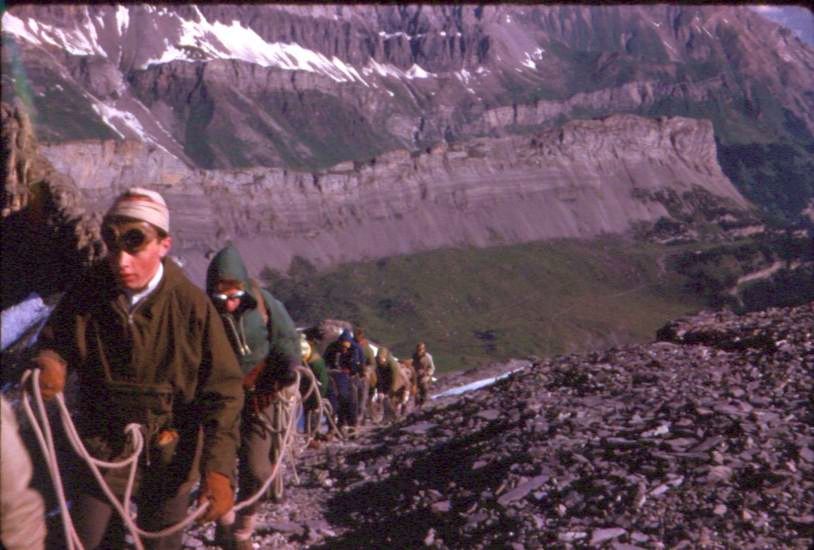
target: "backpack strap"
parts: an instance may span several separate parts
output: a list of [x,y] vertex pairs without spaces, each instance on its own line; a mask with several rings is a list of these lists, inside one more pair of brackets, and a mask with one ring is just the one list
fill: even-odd
[[269,322],[269,314],[267,306],[261,289],[257,281],[251,277],[250,282],[252,292],[257,300],[260,311],[260,314],[263,320],[265,325],[268,326]]

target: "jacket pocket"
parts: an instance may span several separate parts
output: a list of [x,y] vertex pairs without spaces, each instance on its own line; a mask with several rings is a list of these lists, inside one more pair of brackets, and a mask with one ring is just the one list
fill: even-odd
[[149,448],[150,458],[166,464],[171,460],[178,442],[178,434],[173,428],[173,413],[174,389],[170,383],[153,384],[116,381],[108,381],[107,384],[112,404],[112,414],[114,423],[122,427],[134,422],[140,424],[144,433],[146,444]]

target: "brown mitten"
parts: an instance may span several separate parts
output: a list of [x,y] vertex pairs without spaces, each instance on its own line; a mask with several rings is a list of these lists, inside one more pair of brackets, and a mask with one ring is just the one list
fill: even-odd
[[208,500],[210,502],[210,506],[198,522],[203,523],[216,520],[226,514],[233,508],[234,502],[234,493],[229,479],[226,475],[213,471],[209,471],[202,482],[200,494],[198,501],[199,505]]
[[62,392],[64,388],[66,380],[66,363],[54,352],[47,350],[38,354],[33,360],[35,367],[40,368],[39,384],[42,397],[46,400],[50,400],[54,398],[56,394]]

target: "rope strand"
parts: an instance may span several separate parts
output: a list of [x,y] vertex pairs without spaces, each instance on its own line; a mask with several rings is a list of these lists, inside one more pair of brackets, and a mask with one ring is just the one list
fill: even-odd
[[[61,393],[55,397],[64,430],[73,449],[88,465],[95,479],[131,534],[136,550],[143,550],[142,538],[159,538],[168,536],[186,528],[203,515],[210,503],[206,502],[196,508],[194,512],[178,523],[158,531],[146,531],[138,526],[131,512],[131,501],[139,458],[144,449],[144,437],[139,424],[130,423],[124,428],[133,446],[133,453],[118,461],[106,461],[95,458],[85,448]],[[32,408],[27,391],[23,393],[23,405],[45,459],[58,499],[68,550],[84,550],[69,512],[59,468],[52,430],[39,385],[40,369],[25,371],[21,380],[23,387],[28,380],[36,403],[39,417]],[[282,431],[282,443],[270,475],[258,491],[249,498],[235,505],[226,515],[229,515],[255,503],[263,496],[280,471],[284,457],[288,456],[294,467],[294,455],[292,446],[298,415],[293,414],[295,407],[314,392],[317,397],[318,409],[324,413],[332,430],[344,440],[333,419],[330,404],[323,401],[317,387],[316,379],[310,369],[298,366],[295,385],[299,387],[302,372],[311,381],[304,398],[300,398],[298,392],[286,399],[277,396],[278,404],[285,411],[291,411],[284,423],[281,413],[277,415],[280,422],[275,430],[278,435]],[[123,502],[118,500],[98,468],[116,469],[130,466]]]

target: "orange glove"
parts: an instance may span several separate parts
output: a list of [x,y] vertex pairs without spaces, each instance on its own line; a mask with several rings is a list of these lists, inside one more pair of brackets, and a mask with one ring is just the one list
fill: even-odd
[[62,392],[65,386],[66,380],[66,363],[54,352],[48,351],[44,351],[35,357],[33,361],[36,367],[40,369],[39,384],[42,397],[46,400],[50,400],[54,398],[56,394]]
[[234,493],[229,478],[225,475],[214,471],[206,472],[205,478],[202,483],[198,504],[200,505],[209,500],[210,506],[198,522],[203,523],[216,520],[223,516],[233,508],[234,502]]

